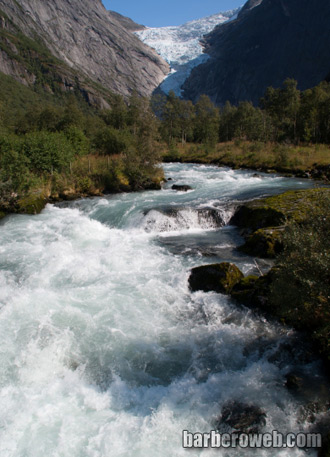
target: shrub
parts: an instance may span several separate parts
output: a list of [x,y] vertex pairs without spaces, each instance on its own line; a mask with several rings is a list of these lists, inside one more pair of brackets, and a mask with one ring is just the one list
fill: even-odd
[[32,170],[40,174],[45,172],[60,171],[65,167],[69,167],[69,163],[74,157],[74,149],[64,133],[54,133],[42,131],[30,133],[25,136],[22,147],[22,152],[28,159],[31,165]]
[[319,194],[319,200],[317,204],[308,208],[308,216],[301,224],[293,223],[286,232],[283,238],[285,249],[278,259],[278,268],[272,285],[271,296],[271,302],[278,309],[278,313],[288,321],[297,327],[313,330],[317,329],[322,335],[322,329],[330,328],[330,304],[329,300],[330,292],[330,221],[329,217],[330,211],[330,192],[325,190]]

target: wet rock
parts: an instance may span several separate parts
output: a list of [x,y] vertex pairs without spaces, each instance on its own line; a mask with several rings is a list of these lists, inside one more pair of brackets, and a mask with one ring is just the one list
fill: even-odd
[[[311,402],[304,406],[300,408],[298,419],[299,423],[303,424],[306,422],[319,426],[319,430],[322,431],[323,425],[325,423],[327,423],[327,427],[329,426],[330,412],[329,410],[330,406],[329,401],[324,402],[320,401],[314,401],[316,402]],[[321,423],[319,424],[317,419],[320,414],[324,415],[321,420]]]
[[173,190],[180,191],[185,191],[185,192],[189,190],[192,190],[191,186],[187,185],[172,185],[171,189]]
[[264,258],[273,258],[283,249],[283,245],[281,240],[281,236],[283,232],[284,228],[282,227],[276,227],[278,228],[261,229],[257,230],[252,234],[247,237],[245,244],[239,247],[239,250],[248,254],[251,255]]
[[286,367],[288,363],[288,361],[292,361],[292,363],[301,364],[307,364],[312,363],[315,359],[315,354],[312,349],[312,346],[305,340],[303,345],[301,341],[298,338],[296,334],[295,336],[291,336],[289,341],[282,342],[273,353],[269,355],[268,360],[269,362],[277,365],[281,368]]
[[39,191],[32,193],[18,200],[19,207],[19,211],[18,212],[25,214],[38,214],[43,210],[47,203],[47,195],[42,191]]
[[243,229],[247,229],[252,232],[262,228],[270,228],[282,226],[289,220],[299,223],[305,220],[309,213],[310,207],[318,202],[320,194],[328,191],[328,189],[312,189],[293,191],[288,191],[282,194],[248,202],[240,207],[238,209],[229,222]]
[[245,304],[252,302],[256,291],[256,286],[258,279],[258,277],[254,275],[249,275],[249,276],[242,278],[233,288],[231,292],[231,296],[238,301]]
[[241,228],[247,228],[251,230],[257,230],[261,228],[279,226],[284,222],[284,214],[276,209],[270,207],[264,206],[260,203],[255,202],[251,202],[239,208],[232,218],[230,222],[232,225],[236,225]]
[[299,390],[303,385],[303,379],[295,374],[294,373],[290,373],[286,375],[286,380],[285,385],[288,389],[293,390]]
[[237,433],[259,433],[266,424],[266,413],[259,406],[244,403],[237,401],[230,401],[225,403],[222,409],[220,418],[218,418],[216,426],[218,430],[223,432],[231,430]]
[[227,294],[229,294],[233,288],[244,276],[237,266],[231,263],[224,262],[224,263],[200,266],[192,269],[189,279],[189,286],[192,291],[196,291],[201,290],[207,292],[212,291]]

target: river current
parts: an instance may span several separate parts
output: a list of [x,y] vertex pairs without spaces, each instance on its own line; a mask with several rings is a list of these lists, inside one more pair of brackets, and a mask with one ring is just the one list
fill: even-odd
[[[301,369],[316,387],[322,380],[319,362],[306,357],[304,344],[293,330],[271,322],[220,294],[188,291],[188,278],[191,267],[209,263],[233,260],[246,274],[255,272],[254,259],[239,253],[236,248],[242,241],[236,228],[228,224],[235,207],[240,201],[313,186],[311,181],[201,165],[165,164],[168,181],[162,190],[107,196],[48,206],[37,216],[10,215],[1,222],[0,233],[0,457],[124,457],[235,456],[300,457],[305,453],[298,449],[229,450],[225,449],[183,450],[181,440],[183,430],[206,432],[212,430],[224,404],[230,400],[254,404],[266,412],[265,431],[297,432],[306,430],[309,424],[301,420],[303,406],[314,399],[317,389],[306,398],[295,395],[285,387],[285,375]],[[178,192],[170,188],[174,184],[187,184],[193,188],[187,192]]]

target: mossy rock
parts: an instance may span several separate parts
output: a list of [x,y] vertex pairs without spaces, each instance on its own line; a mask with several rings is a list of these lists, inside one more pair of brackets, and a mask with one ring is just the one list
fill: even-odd
[[257,207],[256,204],[252,205],[253,201],[239,208],[232,218],[230,222],[231,224],[236,225],[241,228],[247,228],[253,231],[263,228],[273,226],[278,226],[283,224],[285,220],[285,215],[281,212],[267,206],[263,207]]
[[240,302],[246,304],[250,304],[253,300],[254,295],[256,290],[256,282],[258,281],[258,277],[254,275],[249,275],[249,276],[242,278],[233,288],[231,292],[231,297]]
[[229,294],[233,288],[244,276],[237,266],[231,263],[224,262],[224,263],[200,266],[192,269],[189,279],[189,286],[192,291],[196,291],[201,290],[207,292],[212,291],[220,293]]
[[256,231],[251,235],[248,236],[245,244],[239,247],[239,250],[248,254],[251,255],[264,258],[274,258],[283,249],[283,245],[281,239],[283,228],[272,228],[268,229],[260,229]]
[[273,268],[265,275],[259,277],[252,275],[243,278],[238,282],[234,286],[230,293],[231,297],[240,303],[268,312],[272,314],[276,315],[275,311],[269,309],[270,290],[270,286],[272,282],[274,276],[275,268]]
[[39,214],[44,208],[47,202],[47,198],[43,192],[37,192],[32,194],[31,194],[19,199],[18,201],[18,205],[19,207],[18,212],[24,214]]
[[6,213],[2,211],[0,211],[0,220],[3,219],[6,215]]
[[319,188],[317,189],[312,189],[296,191],[289,191],[282,194],[252,201],[247,203],[240,207],[231,219],[231,223],[241,228],[246,228],[255,231],[261,228],[281,226],[288,220],[292,220],[299,223],[306,219],[312,207],[317,206],[320,194],[326,192],[330,192],[330,188]]

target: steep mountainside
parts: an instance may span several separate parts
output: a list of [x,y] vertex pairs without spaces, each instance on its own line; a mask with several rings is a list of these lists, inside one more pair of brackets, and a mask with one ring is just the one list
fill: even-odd
[[240,100],[250,100],[256,104],[268,86],[279,87],[287,77],[297,79],[300,90],[314,86],[330,74],[330,0],[311,1],[307,0],[250,0],[244,7],[236,20],[218,27],[205,38],[205,52],[212,57],[207,62],[194,69],[184,86],[184,96],[196,100],[200,94],[205,93],[218,105],[224,104],[227,100],[237,104]]
[[38,77],[27,63],[27,53],[31,53],[29,61],[33,60],[32,52],[39,58],[38,50],[31,48],[32,39],[35,45],[43,48],[43,54],[49,53],[45,73],[51,73],[51,65],[56,67],[56,78],[62,79],[61,83],[70,90],[78,81],[88,92],[92,81],[93,91],[97,92],[95,83],[114,92],[127,96],[134,90],[143,95],[149,95],[161,82],[168,71],[168,65],[151,49],[145,45],[132,32],[142,27],[117,14],[107,11],[100,0],[42,0],[0,0],[0,71],[17,79],[27,85],[35,84]]
[[146,28],[135,33],[144,42],[156,50],[171,66],[171,72],[161,85],[161,89],[166,93],[173,89],[177,95],[181,95],[181,87],[193,68],[207,60],[208,56],[203,53],[203,48],[200,42],[203,35],[212,31],[216,26],[236,17],[240,8],[216,14],[196,20],[188,22],[179,26],[172,26],[156,28]]

